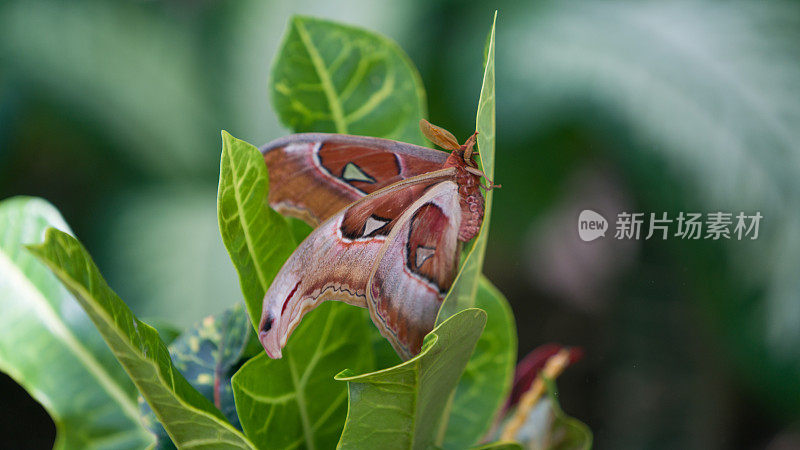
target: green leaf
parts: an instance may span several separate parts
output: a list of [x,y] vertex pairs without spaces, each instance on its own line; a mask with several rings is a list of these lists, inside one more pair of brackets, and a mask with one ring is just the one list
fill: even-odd
[[296,243],[302,242],[313,230],[313,228],[300,219],[292,217],[285,217],[293,236]]
[[443,448],[461,449],[477,443],[486,434],[510,392],[517,356],[517,343],[515,322],[510,306],[502,294],[485,277],[481,275],[475,305],[486,312],[487,316],[486,326],[466,367],[455,392],[453,400],[449,406],[450,411],[449,420],[443,424],[447,426]]
[[264,295],[275,276],[296,246],[293,237],[286,220],[267,205],[269,182],[268,172],[262,155],[256,147],[223,131],[221,136],[223,141],[218,196],[218,220],[222,239],[237,271],[247,310],[254,327],[259,323]]
[[272,67],[270,87],[274,107],[283,123],[295,132],[313,131],[375,136],[420,144],[425,143],[417,124],[425,114],[425,94],[419,74],[404,52],[393,42],[379,35],[357,28],[308,17],[294,16],[291,21],[277,57]]
[[591,448],[593,439],[590,429],[582,422],[565,414],[559,404],[555,384],[552,380],[546,379],[547,389],[547,396],[541,400],[535,405],[523,426],[517,434],[516,438],[528,448],[548,450],[587,450]]
[[137,449],[148,445],[153,440],[139,422],[135,388],[76,301],[48,269],[22,248],[23,244],[42,242],[46,228],[54,226],[69,233],[69,228],[56,209],[44,200],[26,197],[16,197],[0,202],[0,317],[0,370],[7,373],[47,409],[57,428],[56,448],[117,449]]
[[523,450],[524,447],[520,444],[515,442],[496,442],[494,443],[486,444],[478,447],[474,447],[473,450]]
[[[441,323],[454,314],[466,308],[474,307],[479,278],[484,261],[490,222],[493,192],[488,190],[485,194],[485,213],[482,225],[478,235],[463,261],[458,274],[450,291],[444,301],[437,318],[437,324]],[[476,119],[477,140],[481,167],[488,178],[494,179],[495,138],[495,28],[497,13],[495,13],[486,52],[486,57],[483,80],[478,105]]]
[[486,322],[486,313],[477,309],[469,309],[461,312],[448,319],[426,336],[421,352],[413,358],[395,367],[361,375],[354,375],[353,371],[345,371],[336,376],[336,380],[348,381],[349,399],[348,415],[339,445],[343,449],[369,449],[373,448],[392,449],[428,448],[440,444],[443,437],[438,431],[445,412],[446,405],[452,394]]
[[261,448],[297,448],[322,449],[333,448],[340,436],[346,413],[346,386],[333,380],[335,374],[348,367],[357,370],[372,370],[374,366],[369,332],[372,325],[360,309],[337,302],[325,302],[303,319],[284,350],[282,359],[274,360],[262,353],[245,364],[233,377],[233,386],[237,409],[246,435]]
[[162,319],[151,319],[145,318],[144,321],[154,328],[155,328],[158,333],[161,340],[167,345],[169,345],[177,339],[183,332],[179,327],[169,322]]
[[213,444],[218,448],[253,448],[249,441],[226,421],[220,411],[191,386],[172,364],[168,351],[155,329],[137,319],[126,305],[108,286],[83,246],[74,237],[50,227],[47,231],[44,244],[27,247],[30,251],[48,266],[80,303],[139,390],[148,402],[176,445],[180,447],[201,447]]
[[[235,405],[231,382],[232,376],[247,360],[263,351],[256,337],[247,314],[241,302],[220,314],[207,317],[184,332],[168,348],[174,365],[194,388],[217,407],[231,424],[241,429]],[[149,429],[158,437],[160,442],[169,438],[150,407],[144,402],[143,407],[145,422]]]

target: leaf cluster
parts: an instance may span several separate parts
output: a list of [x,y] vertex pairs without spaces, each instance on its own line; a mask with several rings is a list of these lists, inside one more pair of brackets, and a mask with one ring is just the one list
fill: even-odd
[[[427,337],[419,355],[401,364],[361,309],[327,302],[303,320],[278,361],[266,358],[254,336],[264,292],[307,230],[268,207],[269,176],[258,148],[223,132],[218,197],[218,220],[222,239],[238,274],[244,302],[205,320],[177,336],[166,326],[153,327],[138,319],[105,281],[95,263],[52,206],[36,198],[15,198],[0,203],[0,301],[3,332],[0,336],[0,367],[26,387],[48,410],[58,425],[58,448],[214,447],[219,448],[373,448],[378,445],[394,448],[463,448],[477,445],[488,432],[509,391],[516,353],[514,320],[505,298],[481,273],[488,232],[492,193],[487,193],[487,214],[479,236],[472,243],[434,329]],[[391,41],[360,29],[306,17],[295,17],[290,23],[270,79],[273,103],[280,118],[292,131],[325,131],[368,135],[423,142],[416,125],[425,110],[425,94],[418,74],[406,55]],[[486,50],[476,124],[482,169],[492,177],[494,164],[494,26]],[[64,368],[56,374],[47,365]]]

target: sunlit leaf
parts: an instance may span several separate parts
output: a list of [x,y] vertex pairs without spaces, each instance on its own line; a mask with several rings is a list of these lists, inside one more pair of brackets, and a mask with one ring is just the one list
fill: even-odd
[[[478,235],[463,261],[455,281],[439,312],[436,323],[442,323],[446,318],[463,309],[475,306],[475,299],[478,286],[479,276],[482,270],[488,237],[493,191],[485,191],[485,213],[482,225]],[[486,49],[486,61],[484,71],[483,82],[477,108],[476,129],[479,133],[477,138],[478,142],[479,159],[482,169],[489,179],[493,179],[494,175],[495,145],[495,64],[494,60],[495,48],[495,26],[497,14],[495,14],[490,34],[489,42]]]
[[227,422],[219,410],[188,383],[171,362],[168,350],[154,329],[136,318],[125,304],[107,285],[85,249],[75,238],[51,227],[46,233],[44,243],[27,248],[49,267],[82,306],[139,390],[148,402],[176,445],[180,447],[202,446],[212,444],[220,448],[254,448],[247,439]]
[[444,437],[440,432],[440,426],[446,411],[446,405],[452,394],[486,322],[486,315],[482,310],[468,309],[457,314],[445,321],[426,336],[421,352],[413,358],[397,366],[375,372],[358,375],[349,370],[339,374],[336,379],[348,382],[349,398],[348,416],[339,444],[340,449],[398,449],[427,448],[441,445]]
[[334,381],[334,375],[346,368],[362,371],[373,369],[372,344],[369,337],[370,323],[361,309],[337,302],[325,302],[304,318],[283,350],[283,358],[276,360],[270,359],[264,352],[244,365],[233,378],[233,388],[240,419],[246,435],[261,448],[333,448],[340,436],[347,410],[347,392],[345,384]]
[[488,431],[510,391],[517,355],[517,342],[515,322],[510,306],[502,294],[485,277],[481,276],[474,305],[487,313],[486,326],[466,367],[455,392],[453,400],[448,407],[450,414],[445,425],[447,425],[443,448],[462,449],[479,442]]
[[270,83],[272,102],[282,122],[295,132],[312,131],[375,136],[419,144],[424,143],[417,123],[425,114],[425,96],[419,75],[403,51],[393,42],[377,34],[353,27],[314,18],[295,16],[290,23],[277,58],[272,66]]
[[43,241],[45,229],[53,226],[70,233],[69,228],[56,209],[44,200],[26,197],[17,197],[0,202],[0,328],[0,369],[24,387],[50,414],[57,428],[56,447],[68,449],[137,449],[148,445],[153,440],[139,422],[136,401],[136,389],[77,302],[48,269],[23,248],[23,244],[33,244]]
[[266,204],[269,187],[268,172],[261,154],[257,148],[224,132],[218,196],[218,218],[222,239],[237,270],[248,313],[254,326],[259,323],[263,298],[273,279],[295,247],[293,236],[285,219]]

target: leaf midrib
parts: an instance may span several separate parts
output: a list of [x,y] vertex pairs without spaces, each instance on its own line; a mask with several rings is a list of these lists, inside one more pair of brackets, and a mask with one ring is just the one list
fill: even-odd
[[89,373],[97,379],[101,387],[114,399],[119,403],[125,414],[137,424],[139,423],[139,414],[138,407],[128,395],[121,388],[86,347],[82,345],[75,335],[60,321],[58,316],[41,291],[32,283],[27,278],[6,253],[0,249],[0,267],[4,268],[3,272],[13,274],[9,278],[24,290],[32,293],[34,308],[40,312],[39,316],[54,335],[61,336],[63,342],[84,365]]
[[312,63],[316,71],[330,107],[331,113],[337,133],[343,134],[347,134],[347,125],[344,116],[343,109],[336,92],[330,75],[326,68],[323,60],[301,20],[295,19],[294,25],[307,50]]
[[298,377],[294,362],[290,355],[287,355],[290,372],[293,384],[297,387],[296,392],[296,399],[299,407],[298,409],[300,414],[302,426],[307,448],[310,450],[315,450],[315,444],[313,438],[313,433],[311,429],[310,421],[308,415],[305,405],[304,387],[300,385],[300,380]]
[[295,397],[301,417],[301,422],[303,426],[303,431],[307,446],[311,450],[315,450],[315,445],[313,439],[314,432],[318,424],[311,424],[306,406],[306,402],[304,390],[308,382],[308,378],[313,371],[323,351],[322,347],[328,340],[328,335],[330,331],[332,320],[335,314],[331,311],[326,318],[325,325],[314,352],[303,373],[299,378],[291,355],[287,355],[290,372],[295,389]]
[[[239,178],[237,168],[238,167],[233,157],[232,146],[235,143],[231,142],[232,136],[229,136],[229,143],[226,153],[230,164],[232,178],[231,183],[236,201],[236,206],[240,220],[242,232],[245,238],[245,241],[248,247],[248,254],[252,258],[256,273],[264,293],[267,288],[267,283],[264,275],[264,271],[259,260],[253,255],[257,254],[249,228],[250,226],[248,218],[243,207],[243,203],[239,189]],[[249,165],[246,161],[244,165]]]

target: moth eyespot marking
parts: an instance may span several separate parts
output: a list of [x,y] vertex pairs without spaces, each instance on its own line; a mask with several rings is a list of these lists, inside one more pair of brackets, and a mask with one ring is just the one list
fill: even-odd
[[417,268],[420,268],[426,260],[433,256],[435,252],[435,248],[434,248],[420,246],[416,248],[416,258],[415,263]]
[[390,221],[386,219],[379,218],[373,215],[367,218],[364,229],[363,236],[367,236],[386,225]]
[[375,179],[365,173],[362,169],[352,162],[348,162],[343,168],[341,178],[346,181],[356,181],[368,183],[375,183]]
[[261,324],[260,331],[262,333],[267,333],[272,327],[274,320],[273,315],[269,312],[268,311],[267,315]]

